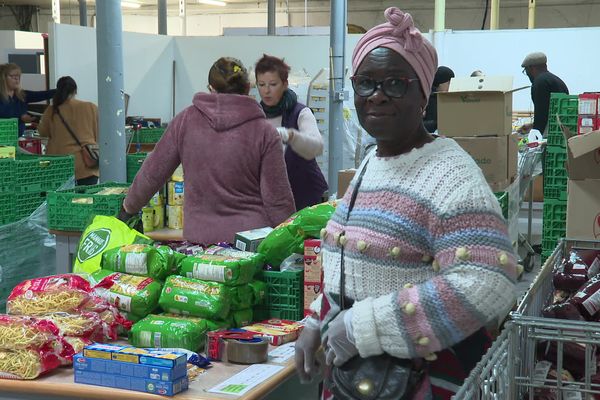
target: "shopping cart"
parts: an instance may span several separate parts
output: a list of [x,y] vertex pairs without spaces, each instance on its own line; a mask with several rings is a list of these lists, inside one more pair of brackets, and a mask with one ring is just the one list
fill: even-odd
[[532,147],[526,146],[519,150],[518,163],[519,185],[519,205],[524,200],[526,193],[529,193],[527,236],[519,233],[518,243],[520,248],[524,249],[526,254],[521,262],[525,271],[529,272],[533,270],[535,262],[535,251],[532,246],[532,228],[533,206],[533,179],[540,174],[542,170],[541,166],[542,160],[542,156],[545,146],[542,144]]
[[[563,239],[546,262],[530,288],[520,302],[516,311],[511,314],[511,319],[506,325],[504,330],[470,375],[453,399],[458,400],[511,400],[534,399],[535,392],[543,389],[554,390],[556,400],[595,400],[594,394],[600,395],[600,383],[591,377],[596,373],[598,361],[596,353],[600,348],[600,323],[553,319],[542,317],[542,311],[553,291],[552,278],[554,268],[561,262],[563,255],[572,248],[587,249],[600,249],[600,242],[568,240]],[[572,344],[577,345],[578,352],[583,352],[583,362],[576,361],[582,376],[576,381],[565,380],[560,373],[556,379],[548,379],[545,372],[535,371],[539,361],[536,352],[551,348],[550,354],[558,371],[573,367],[573,355],[570,351]]]

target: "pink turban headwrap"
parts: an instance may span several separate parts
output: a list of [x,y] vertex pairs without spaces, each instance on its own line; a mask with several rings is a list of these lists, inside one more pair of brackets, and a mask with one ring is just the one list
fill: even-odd
[[359,41],[353,53],[352,66],[355,74],[364,58],[375,48],[384,47],[399,53],[414,69],[420,81],[421,87],[427,100],[432,90],[432,85],[438,62],[436,50],[414,25],[412,17],[409,13],[405,13],[395,7],[390,7],[384,13],[388,22],[379,25],[369,30]]

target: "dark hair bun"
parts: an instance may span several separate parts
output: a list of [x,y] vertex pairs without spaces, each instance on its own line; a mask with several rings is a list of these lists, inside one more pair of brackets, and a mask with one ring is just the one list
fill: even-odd
[[249,80],[247,71],[239,59],[229,57],[222,57],[214,63],[209,72],[209,83],[213,89],[219,93],[242,94],[247,94],[249,86]]

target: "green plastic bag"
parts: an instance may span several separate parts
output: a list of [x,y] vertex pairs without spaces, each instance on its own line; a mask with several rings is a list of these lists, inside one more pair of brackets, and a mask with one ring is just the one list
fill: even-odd
[[129,335],[129,343],[136,347],[167,348],[181,348],[196,352],[204,345],[206,334],[208,327],[205,320],[195,318],[187,319],[183,317],[174,318],[162,315],[149,315],[132,326]]
[[251,281],[256,271],[264,266],[264,256],[260,254],[240,251],[233,249],[224,248],[219,246],[212,246],[200,254],[187,257],[181,261],[180,266],[179,274],[186,277],[210,281],[220,282],[229,285],[240,285],[245,284]]
[[250,325],[253,321],[253,310],[250,308],[246,309],[240,310],[233,312],[233,314],[234,324],[236,328],[240,328],[241,327]]
[[227,293],[231,303],[231,311],[237,311],[249,308],[252,306],[253,299],[254,293],[252,288],[247,284],[239,286],[230,286],[224,288],[225,292]]
[[320,235],[320,230],[325,227],[335,210],[333,203],[324,203],[308,207],[294,214],[286,221],[281,224],[276,228],[262,241],[256,252],[263,254],[267,263],[277,268],[284,259],[294,253],[304,254],[304,240],[311,238],[318,238]]
[[135,314],[122,311],[120,311],[121,316],[122,316],[126,319],[134,323],[138,322],[139,321],[144,318],[146,317],[144,316],[139,316]]
[[254,280],[249,283],[253,293],[252,304],[254,306],[263,304],[266,296],[267,286],[266,282],[258,280]]
[[143,317],[151,313],[157,308],[159,299],[161,292],[161,284],[148,277],[142,277],[120,273],[112,273],[103,279],[94,289],[96,293],[121,310]]
[[227,329],[232,326],[231,321],[215,320],[206,319],[197,317],[181,315],[177,314],[169,313],[162,313],[158,316],[161,316],[178,319],[184,319],[186,320],[202,322],[206,323],[208,331],[212,331],[224,329]]
[[133,229],[115,217],[98,215],[93,218],[92,223],[87,226],[81,236],[76,253],[75,262],[73,269],[74,273],[82,274],[95,272],[101,268],[102,254],[107,250],[125,245],[137,243],[146,243],[151,244],[153,240]]
[[229,312],[231,305],[230,292],[226,290],[226,286],[220,283],[204,281],[180,276],[169,276],[166,281],[159,302],[164,311],[171,313],[195,316],[210,319],[225,319]]
[[102,268],[105,269],[137,276],[148,276],[158,281],[164,281],[171,272],[174,258],[172,249],[166,246],[155,247],[151,245],[143,244],[133,244],[122,246],[105,251],[102,256]]

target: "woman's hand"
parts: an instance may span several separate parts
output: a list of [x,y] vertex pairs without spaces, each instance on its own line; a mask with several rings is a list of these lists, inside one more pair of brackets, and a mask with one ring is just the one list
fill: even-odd
[[278,126],[277,131],[280,135],[283,143],[286,144],[292,140],[294,136],[294,131],[290,129],[283,127],[279,127]]
[[299,377],[301,383],[310,383],[313,379],[321,375],[323,371],[324,363],[322,357],[322,352],[318,352],[321,345],[320,328],[319,323],[316,319],[312,317],[308,319],[306,324],[295,344],[295,364]]
[[341,366],[353,357],[359,354],[358,350],[355,345],[352,326],[352,309],[343,311],[335,317],[329,326],[324,339],[324,345],[326,349],[326,364],[329,365]]

